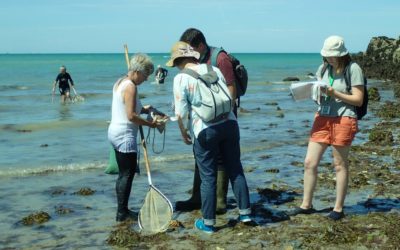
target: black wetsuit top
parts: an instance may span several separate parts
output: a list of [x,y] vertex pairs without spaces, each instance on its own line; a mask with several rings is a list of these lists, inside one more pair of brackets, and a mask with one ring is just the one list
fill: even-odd
[[69,89],[68,79],[70,81],[71,85],[75,85],[73,83],[73,81],[69,73],[65,72],[67,73],[61,73],[57,76],[56,81],[57,82],[58,82],[60,90],[61,89]]

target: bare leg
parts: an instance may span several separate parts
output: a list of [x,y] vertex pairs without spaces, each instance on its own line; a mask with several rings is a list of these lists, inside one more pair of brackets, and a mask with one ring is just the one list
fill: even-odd
[[317,168],[323,154],[328,146],[327,144],[314,142],[309,141],[306,157],[304,163],[304,186],[303,201],[300,207],[304,209],[311,208],[313,195],[316,186],[317,180]]
[[68,90],[66,93],[66,98],[67,98],[72,102],[73,101],[71,95],[70,97],[70,93]]
[[349,175],[348,162],[348,157],[350,146],[333,146],[332,152],[334,161],[334,165],[336,172],[336,201],[335,206],[333,210],[337,212],[342,212],[343,206],[347,191]]
[[61,103],[63,103],[64,104],[66,100],[66,96],[65,95],[61,95]]

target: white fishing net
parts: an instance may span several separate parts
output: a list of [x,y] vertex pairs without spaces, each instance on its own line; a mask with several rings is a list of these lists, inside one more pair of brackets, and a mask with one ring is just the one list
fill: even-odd
[[79,95],[76,95],[72,98],[73,102],[84,102],[85,100],[85,98],[84,97]]
[[162,232],[167,230],[172,219],[173,211],[172,205],[168,199],[156,188],[154,186],[150,186],[150,188],[145,198],[144,203],[139,213],[139,226],[144,232],[149,233],[157,233]]

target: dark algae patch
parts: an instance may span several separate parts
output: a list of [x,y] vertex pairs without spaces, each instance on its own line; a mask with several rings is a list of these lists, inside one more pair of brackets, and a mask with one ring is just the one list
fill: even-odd
[[72,193],[77,195],[86,196],[92,195],[97,191],[90,189],[92,188],[84,187],[86,188],[81,188],[79,191]]
[[38,224],[42,224],[50,220],[51,216],[46,212],[42,211],[38,211],[40,212],[33,213],[23,218],[22,217],[21,223],[26,226],[36,225]]
[[148,246],[157,247],[155,246],[161,247],[156,249],[162,249],[163,245],[169,240],[171,240],[171,238],[168,234],[164,233],[160,233],[152,235],[144,235],[140,233],[133,230],[132,227],[132,221],[126,221],[128,222],[121,223],[115,226],[111,233],[106,241],[109,245],[126,248],[133,249],[133,248],[148,249],[147,245]]

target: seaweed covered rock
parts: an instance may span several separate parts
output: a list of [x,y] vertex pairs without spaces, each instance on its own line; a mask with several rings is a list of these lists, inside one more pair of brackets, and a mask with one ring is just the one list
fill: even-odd
[[78,195],[85,196],[92,195],[97,191],[90,189],[92,188],[86,187],[84,188],[82,188],[78,191],[73,193],[73,194]]
[[392,157],[395,159],[400,159],[400,149],[398,148],[397,148],[393,150],[392,153]]
[[393,143],[393,136],[391,131],[375,128],[370,131],[369,138],[370,142],[379,145],[392,145]]
[[389,38],[385,36],[380,36],[378,37],[373,37],[370,42],[368,46],[366,51],[366,55],[370,57],[373,60],[385,60],[394,62],[396,61],[393,56],[400,46],[400,40],[398,39]]
[[388,79],[400,82],[400,39],[396,39],[390,38],[383,36],[378,37],[373,37],[370,42],[365,53],[360,52],[360,53],[352,55],[352,59],[358,63],[362,67],[367,78],[384,79]]
[[394,92],[394,97],[396,98],[400,98],[400,84],[396,84],[396,86],[395,84],[393,90]]
[[294,197],[298,195],[296,191],[290,190],[285,189],[287,188],[281,187],[277,187],[273,186],[272,188],[257,188],[257,192],[261,197],[261,201],[265,201],[265,200],[269,202],[277,205],[289,202],[294,200]]
[[371,87],[368,89],[368,93],[369,101],[376,101],[376,102],[380,101],[381,98],[380,95],[378,88],[374,87]]
[[368,182],[369,178],[368,173],[363,172],[359,172],[352,176],[350,184],[351,189],[352,188],[360,188],[369,184]]
[[[317,216],[306,216],[301,218],[301,224],[312,225],[319,224],[318,228],[304,228],[304,230],[299,230],[299,228],[295,231],[291,232],[291,237],[294,238],[303,240],[303,244],[309,249],[372,249],[376,248],[385,249],[397,249],[400,238],[400,234],[398,234],[398,228],[400,224],[399,215],[398,213],[391,213],[387,214],[381,213],[368,213],[367,215],[357,216],[349,216],[345,221],[332,224],[332,223]],[[296,224],[292,220],[292,224]],[[279,235],[278,237],[283,237]]]
[[41,224],[46,222],[50,220],[51,217],[47,212],[41,211],[36,213],[31,214],[26,217],[22,218],[21,222],[22,222],[23,225],[27,225],[28,226],[36,224]]
[[378,116],[382,118],[391,119],[396,118],[400,118],[400,103],[396,103],[388,101],[380,108],[380,109],[377,113]]
[[157,244],[162,244],[171,238],[165,233],[160,233],[152,235],[143,235],[137,232],[132,229],[132,224],[128,222],[118,224],[114,230],[110,234],[106,242],[110,245],[118,247],[121,247],[130,249],[134,249],[138,248],[142,249],[146,249],[145,246],[152,245],[156,248]]
[[110,234],[106,242],[110,245],[122,247],[131,247],[138,246],[140,242],[140,238],[141,238],[140,234],[130,229],[131,225],[126,223],[117,226]]
[[73,212],[75,212],[70,208],[65,207],[61,205],[59,206],[55,206],[55,212],[60,215],[69,214]]

